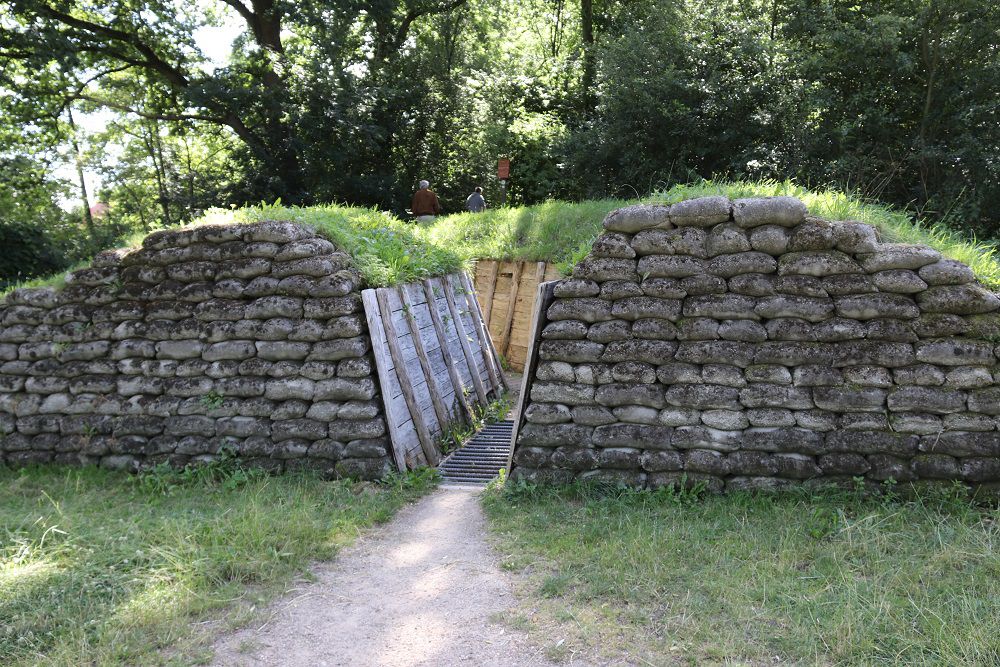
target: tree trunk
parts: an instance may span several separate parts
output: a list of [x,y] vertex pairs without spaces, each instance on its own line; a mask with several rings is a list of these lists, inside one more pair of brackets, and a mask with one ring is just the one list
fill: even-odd
[[596,75],[596,55],[594,51],[595,39],[594,35],[593,0],[581,0],[581,32],[583,47],[583,70],[581,84],[585,115],[589,116],[595,105],[594,91]]
[[67,108],[68,120],[71,132],[70,137],[80,189],[83,212],[83,220],[88,232],[92,247],[96,248],[97,244],[96,228],[90,206],[83,167],[83,162],[82,153],[77,138],[77,129],[72,112],[72,107],[70,104]]
[[174,223],[170,211],[170,197],[168,184],[168,180],[163,150],[162,138],[158,121],[154,121],[152,129],[155,149],[156,149],[157,158],[156,162],[158,174],[157,178],[159,190],[159,195],[164,217],[165,224],[169,226]]

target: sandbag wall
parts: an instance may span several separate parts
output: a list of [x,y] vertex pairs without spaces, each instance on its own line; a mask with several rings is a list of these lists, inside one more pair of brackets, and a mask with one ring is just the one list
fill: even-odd
[[668,206],[638,205],[610,213],[589,257],[576,267],[573,278],[555,282],[552,303],[542,315],[536,367],[529,377],[513,459],[513,478],[562,482],[578,478],[596,478],[652,487],[698,481],[712,490],[774,488],[814,480],[852,483],[857,476],[869,483],[959,480],[995,493],[1000,486],[1000,388],[997,384],[998,296],[976,283],[971,269],[924,246],[881,243],[872,227],[858,223],[833,223],[809,217],[801,201],[785,197],[731,201],[710,196]]
[[72,272],[64,289],[22,289],[12,292],[0,307],[0,458],[10,466],[38,462],[95,463],[107,467],[135,470],[164,461],[176,465],[213,459],[226,447],[249,462],[271,469],[315,468],[330,476],[379,477],[393,468],[359,289],[360,277],[347,256],[308,230],[292,223],[268,222],[242,225],[219,225],[153,233],[138,250],[101,253],[90,268]]

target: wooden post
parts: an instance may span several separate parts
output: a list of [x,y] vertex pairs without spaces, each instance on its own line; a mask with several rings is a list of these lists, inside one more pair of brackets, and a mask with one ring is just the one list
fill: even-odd
[[413,385],[406,369],[396,330],[391,319],[392,313],[387,300],[385,290],[378,289],[376,295],[389,350],[405,401],[418,436],[420,444],[429,465],[436,466],[441,459],[427,427],[414,392]]
[[536,265],[536,285],[543,283],[547,265],[545,261],[539,261]]
[[362,290],[362,297],[369,333],[372,340],[372,347],[375,358],[385,416],[392,446],[394,459],[400,472],[405,472],[407,468],[405,453],[398,438],[394,437],[396,424],[396,416],[392,413],[391,398],[387,393],[391,387],[388,369],[390,363],[385,358],[385,351],[379,343],[379,336],[378,332],[382,330],[382,323],[376,296],[376,290],[372,289]]
[[486,289],[484,293],[483,310],[483,318],[488,331],[489,330],[496,285],[499,273],[499,268],[500,264],[499,260],[487,260],[491,263],[489,274],[486,283]]
[[505,355],[509,352],[510,335],[514,317],[517,294],[520,284],[520,279],[524,262],[516,262],[513,271],[508,303],[500,338],[499,349],[500,353]]
[[464,324],[455,302],[454,292],[450,280],[446,276],[439,281],[442,283],[451,316],[455,324],[460,342],[480,403],[485,406],[488,401],[487,392],[479,375],[478,367],[468,342],[468,334],[465,329]]
[[428,390],[441,432],[444,432],[450,419],[444,404],[439,387],[424,346],[419,326],[412,312],[414,307],[407,290],[407,286],[403,285],[397,288],[403,307],[405,318],[407,322],[422,371],[426,378]]
[[507,464],[508,473],[511,468],[518,434],[524,419],[524,411],[526,406],[538,360],[537,349],[546,321],[547,310],[553,299],[553,294],[556,281],[539,283],[532,312],[532,316],[528,342],[528,352],[524,371],[522,378],[520,393],[513,421],[511,446]]
[[507,386],[491,337],[482,320],[482,314],[479,308],[478,301],[475,296],[474,289],[468,275],[463,272],[458,275],[466,295],[466,301],[481,348],[486,368],[491,380],[492,388],[497,389]]
[[434,328],[457,400],[462,409],[463,416],[470,425],[474,420],[474,413],[465,396],[465,388],[455,365],[455,361],[448,346],[446,329],[437,309],[437,299],[433,292],[433,286],[429,280],[423,280],[422,285],[427,301]]

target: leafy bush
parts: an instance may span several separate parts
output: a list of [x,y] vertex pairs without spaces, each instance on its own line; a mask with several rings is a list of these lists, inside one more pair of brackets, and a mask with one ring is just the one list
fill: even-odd
[[0,247],[4,248],[4,252],[0,254],[0,284],[6,285],[32,277],[51,274],[67,267],[65,259],[52,239],[40,228],[27,223],[0,220]]

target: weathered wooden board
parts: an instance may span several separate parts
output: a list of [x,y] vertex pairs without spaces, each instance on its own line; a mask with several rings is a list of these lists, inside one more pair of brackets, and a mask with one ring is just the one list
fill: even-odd
[[492,391],[497,396],[504,388],[498,376],[500,365],[484,325],[479,307],[471,293],[472,280],[457,274],[391,288],[369,289],[362,293],[395,462],[401,470],[436,463],[441,457],[440,440],[450,423],[457,420],[471,420],[473,403],[486,404]]
[[537,355],[538,343],[547,320],[546,314],[549,306],[553,300],[555,281],[538,283],[531,322],[531,330],[528,337],[528,354],[521,384],[520,393],[513,420],[513,427],[511,444],[507,464],[507,471],[511,470],[514,453],[518,434],[524,420],[524,410],[530,394],[533,378],[538,362]]
[[[512,370],[523,371],[528,353],[528,343],[533,307],[538,286],[541,282],[557,280],[561,275],[554,265],[544,262],[517,262],[483,259],[477,261],[473,275],[475,288],[484,320],[493,339],[498,345],[497,351],[507,362]],[[514,306],[511,310],[512,294]]]

